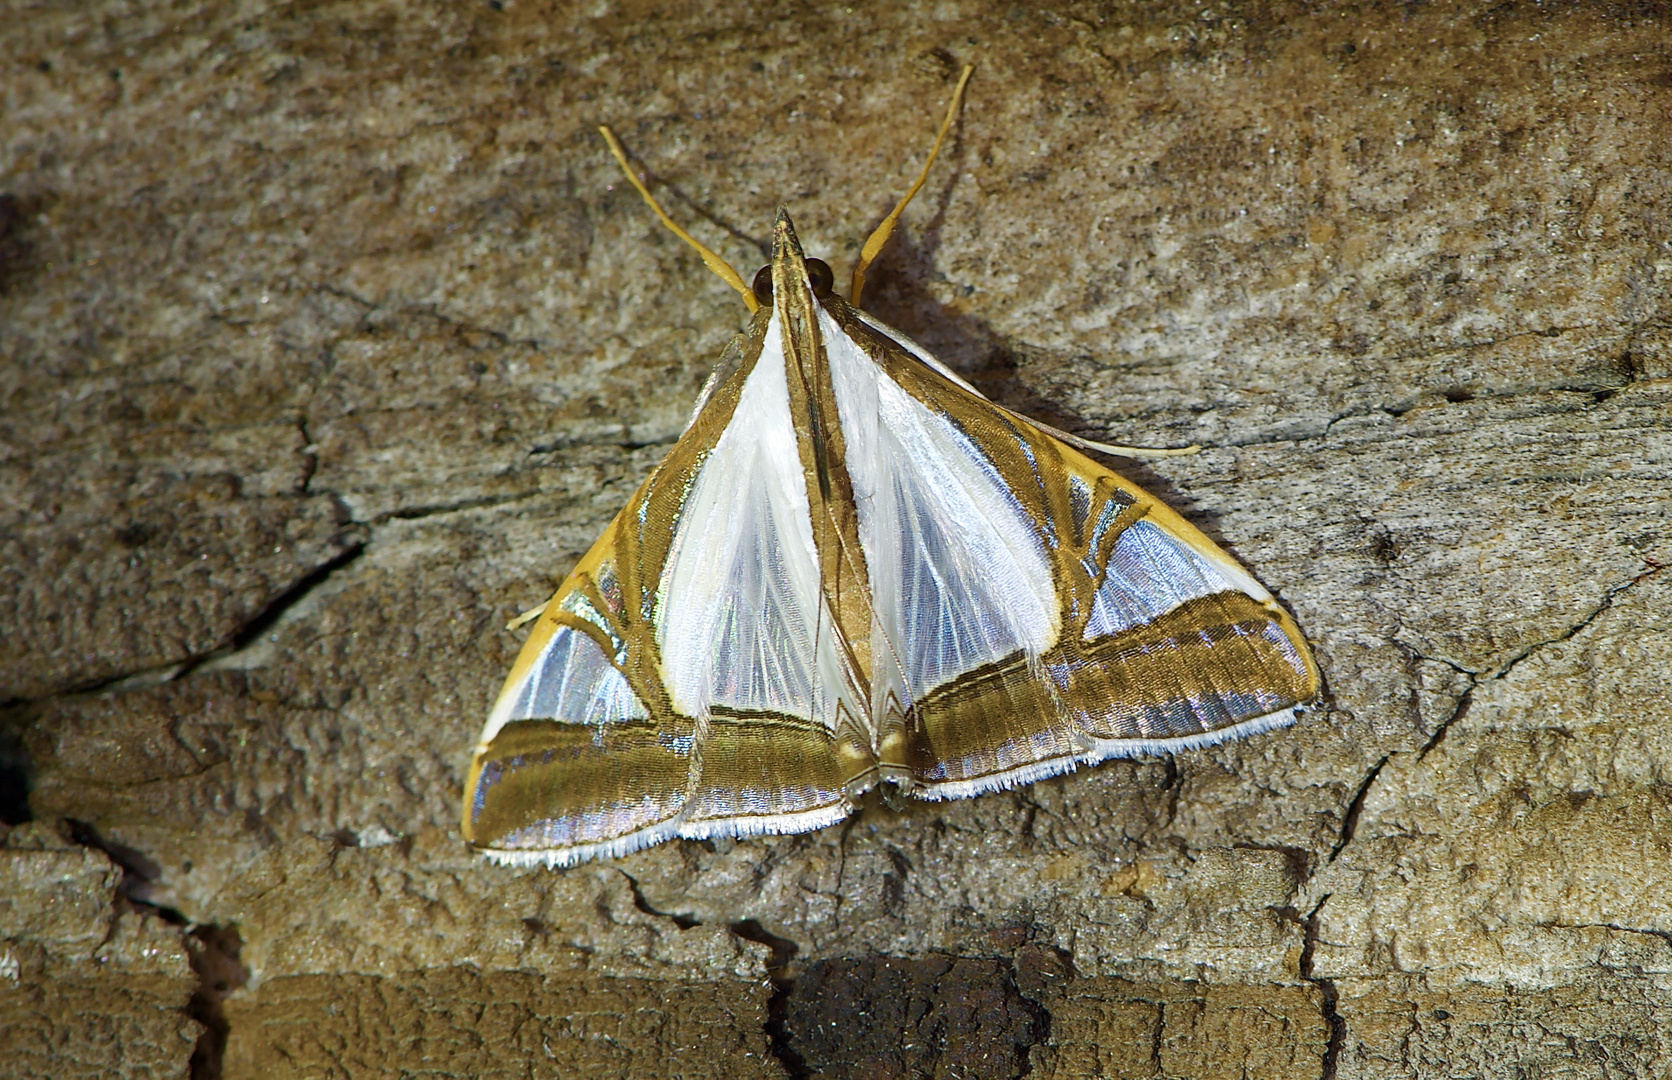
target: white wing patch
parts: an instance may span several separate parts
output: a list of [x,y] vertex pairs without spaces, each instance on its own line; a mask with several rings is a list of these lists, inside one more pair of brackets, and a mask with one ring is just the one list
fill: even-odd
[[1103,581],[1096,592],[1084,634],[1086,641],[1146,624],[1187,601],[1225,591],[1243,591],[1242,583],[1233,581],[1196,552],[1148,521],[1136,521],[1121,533],[1110,556]]
[[480,743],[486,746],[506,723],[521,720],[547,720],[593,726],[649,717],[649,713],[620,672],[590,636],[569,626],[559,626],[535,662],[530,666],[520,686],[503,693],[481,736]]
[[760,356],[745,382],[730,423],[703,463],[686,498],[659,584],[655,615],[665,685],[675,711],[694,717],[707,716],[712,706],[771,711],[834,725],[842,680],[834,628],[823,603],[809,505],[791,413],[779,316],[773,315]]
[[1034,523],[980,449],[946,418],[936,414],[891,380],[827,313],[818,315],[835,393],[874,606],[875,709],[884,710],[891,690],[902,710],[927,692],[976,667],[1020,651],[1034,657],[1054,644],[1060,630],[1055,584]]

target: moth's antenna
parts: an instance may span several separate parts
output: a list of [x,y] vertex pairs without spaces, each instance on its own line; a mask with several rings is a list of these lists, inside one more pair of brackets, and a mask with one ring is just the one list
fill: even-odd
[[855,307],[859,306],[866,271],[889,239],[902,212],[924,184],[935,159],[958,111],[965,86],[973,71],[973,65],[965,65],[929,156],[914,184],[865,242],[853,271],[850,301]]
[[601,125],[599,129],[611,152],[623,169],[628,179],[665,226],[697,252],[709,269],[741,294],[750,312],[756,311],[759,305],[752,290],[726,261],[683,229],[669,217],[631,167],[618,140],[607,125]]

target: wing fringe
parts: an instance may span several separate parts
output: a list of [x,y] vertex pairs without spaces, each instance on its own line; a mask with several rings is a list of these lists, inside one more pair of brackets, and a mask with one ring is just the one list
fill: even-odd
[[1165,756],[1182,751],[1202,748],[1290,726],[1307,710],[1306,706],[1292,706],[1212,731],[1165,739],[1094,739],[1092,748],[1078,755],[1060,757],[969,780],[929,783],[919,782],[912,792],[916,797],[931,801],[946,801],[970,797],[992,791],[1012,789],[1108,760],[1149,756]]

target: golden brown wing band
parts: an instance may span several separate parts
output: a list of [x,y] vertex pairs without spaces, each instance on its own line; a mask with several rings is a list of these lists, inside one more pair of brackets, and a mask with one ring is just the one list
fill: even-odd
[[507,724],[478,756],[471,789],[466,835],[477,846],[550,849],[605,842],[672,820],[686,802],[694,723],[669,729],[646,719],[590,726],[541,720],[525,720]]
[[[1166,743],[1229,729],[1303,703],[1316,692],[1312,674],[1277,620],[1262,604],[1241,593],[1226,592],[1188,602],[1148,624],[1086,643],[1067,642],[1030,664],[1019,654],[973,672],[925,697],[908,714],[911,776],[926,785],[971,783],[1017,771],[1028,779],[1069,768],[1104,740],[1123,740],[1140,752],[1164,749]],[[1034,769],[1056,761],[1061,767]]]

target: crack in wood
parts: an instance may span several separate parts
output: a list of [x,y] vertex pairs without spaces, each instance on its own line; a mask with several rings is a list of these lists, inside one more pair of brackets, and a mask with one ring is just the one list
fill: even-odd
[[1304,923],[1303,945],[1298,967],[1302,978],[1316,986],[1321,994],[1321,1014],[1330,1031],[1321,1065],[1320,1080],[1336,1080],[1341,1052],[1345,1042],[1347,1027],[1345,1019],[1339,1011],[1339,991],[1332,979],[1315,974],[1315,953],[1318,940],[1318,924],[1321,910],[1333,894],[1324,894],[1308,914]]
[[1325,863],[1333,863],[1354,837],[1359,819],[1368,794],[1382,769],[1390,761],[1391,754],[1386,754],[1370,769],[1349,803],[1343,816],[1340,834]]

